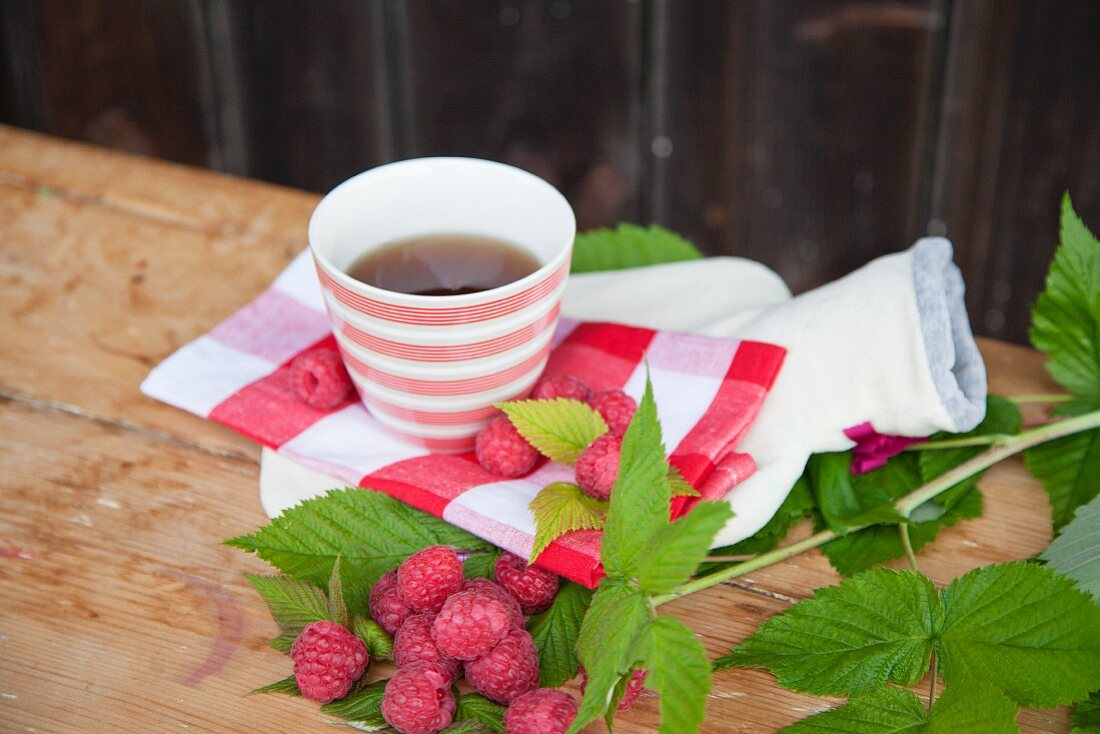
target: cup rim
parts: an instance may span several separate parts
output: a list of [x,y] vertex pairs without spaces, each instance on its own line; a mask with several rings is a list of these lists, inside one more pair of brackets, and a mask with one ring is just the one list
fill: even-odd
[[[331,278],[344,287],[363,296],[390,302],[399,301],[411,306],[426,307],[450,307],[481,304],[524,290],[541,282],[558,270],[570,259],[576,232],[576,216],[570,204],[559,190],[541,177],[515,166],[486,159],[456,156],[424,156],[396,161],[371,168],[347,179],[328,192],[315,207],[307,228],[308,247],[315,261]],[[405,168],[438,163],[454,163],[495,169],[503,173],[532,181],[546,192],[555,203],[560,203],[568,217],[569,238],[557,252],[535,271],[520,279],[489,289],[474,293],[436,296],[405,293],[383,289],[355,279],[336,266],[315,244],[320,219],[337,193],[365,185],[366,181]]]

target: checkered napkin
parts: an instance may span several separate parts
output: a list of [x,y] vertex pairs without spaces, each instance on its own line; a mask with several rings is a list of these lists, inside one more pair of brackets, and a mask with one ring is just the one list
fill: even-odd
[[[180,349],[152,371],[141,387],[144,394],[227,426],[298,462],[353,484],[382,491],[526,558],[532,547],[534,524],[527,505],[540,488],[553,481],[572,481],[572,469],[547,462],[526,478],[503,481],[481,469],[472,455],[433,455],[386,432],[356,399],[328,411],[313,409],[296,398],[289,385],[289,365],[298,354],[319,347],[336,348],[312,263],[305,253],[294,260],[267,291],[208,333]],[[648,365],[671,463],[708,499],[719,499],[755,470],[750,456],[733,450],[758,413],[783,361],[785,349],[764,343],[714,338],[604,323],[561,320],[546,372],[576,375],[596,391],[619,387],[637,399],[642,395]],[[540,565],[591,587],[601,577],[598,531],[581,531],[556,540],[539,558]],[[674,516],[689,510],[691,501],[679,498],[673,505]]]

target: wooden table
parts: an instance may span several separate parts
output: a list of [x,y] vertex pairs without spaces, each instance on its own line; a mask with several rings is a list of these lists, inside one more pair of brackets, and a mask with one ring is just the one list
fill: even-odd
[[[219,544],[222,539],[249,531],[265,521],[258,500],[258,446],[225,429],[145,398],[137,386],[152,366],[254,297],[304,245],[306,224],[318,196],[100,150],[0,126],[0,490],[0,730],[7,732],[330,731],[314,704],[277,696],[244,696],[250,689],[289,675],[288,659],[265,646],[277,628],[241,573],[264,569],[262,562]],[[1049,510],[1043,491],[1016,460],[992,469],[981,484],[987,505],[983,518],[944,530],[939,541],[918,555],[923,569],[941,585],[975,566],[1033,555],[1050,542]],[[839,578],[816,551],[669,606],[699,633],[712,657],[725,652],[765,618]],[[740,670],[716,674],[705,732],[769,732],[834,702],[781,690],[767,672]],[[1035,352],[987,340],[983,345],[995,390],[1008,394],[1052,391]],[[1064,709],[1023,712],[1018,721],[1027,732],[1066,732],[1068,716]],[[652,731],[656,724],[657,701],[649,696],[623,718],[619,732]]]

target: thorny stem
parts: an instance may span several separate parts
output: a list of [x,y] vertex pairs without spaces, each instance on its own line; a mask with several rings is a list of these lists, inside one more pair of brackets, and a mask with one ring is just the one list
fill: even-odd
[[[1004,459],[1040,444],[1087,430],[1100,428],[1100,410],[1036,428],[1008,438],[1002,445],[994,446],[964,462],[895,502],[895,508],[902,517],[908,518],[915,509],[960,482],[986,469]],[[653,605],[659,605],[775,564],[840,537],[836,532],[825,529],[801,541],[759,555],[749,560],[686,582],[669,593],[653,598]],[[867,527],[863,525],[849,528],[848,532],[852,533]]]
[[1013,437],[1008,434],[990,434],[984,435],[934,441],[928,441],[908,446],[904,451],[922,451],[993,445],[1002,445]]
[[898,525],[900,535],[905,554],[912,568],[915,572],[920,573],[920,569],[913,549],[910,537],[908,523],[903,522]]
[[741,562],[750,560],[756,556],[752,554],[744,554],[742,555],[717,555],[707,556],[704,560],[704,562]]
[[931,676],[929,696],[927,706],[928,710],[930,710],[934,702],[936,696],[937,682],[937,675],[938,659],[934,649],[931,654]]
[[1034,394],[1030,395],[1021,395],[1008,398],[1018,404],[1047,403],[1056,403],[1067,402],[1073,399],[1073,395],[1063,394]]

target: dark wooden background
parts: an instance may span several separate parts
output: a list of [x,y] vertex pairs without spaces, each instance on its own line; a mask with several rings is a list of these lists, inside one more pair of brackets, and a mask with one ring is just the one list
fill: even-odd
[[503,160],[531,170],[558,185],[573,202],[583,228],[621,221],[660,222],[687,235],[709,254],[739,254],[769,263],[798,291],[833,278],[926,232],[951,236],[968,280],[970,310],[979,333],[1023,341],[1029,312],[1057,237],[1058,199],[1067,188],[1093,228],[1100,228],[1100,6],[1098,0],[795,0],[0,0],[0,122],[318,191],[381,162],[420,155],[463,154]]

